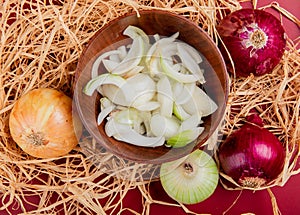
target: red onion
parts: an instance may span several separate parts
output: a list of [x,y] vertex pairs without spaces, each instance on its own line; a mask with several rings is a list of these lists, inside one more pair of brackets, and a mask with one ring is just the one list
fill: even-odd
[[[221,21],[217,28],[219,34],[229,52],[234,63],[236,75],[237,77],[241,76],[246,77],[252,73],[257,76],[272,72],[274,68],[281,60],[286,44],[286,34],[279,20],[271,14],[262,10],[250,9],[241,9],[230,14],[223,19]],[[220,49],[225,59],[227,55],[225,49]],[[226,60],[228,64],[229,57]]]
[[253,114],[247,117],[248,122],[243,125],[240,129],[236,131],[231,135],[220,145],[218,157],[220,162],[221,170],[222,171],[240,185],[245,188],[258,188],[266,185],[273,180],[277,178],[283,169],[285,158],[285,151],[283,146],[276,136],[264,127],[261,119],[257,114]]

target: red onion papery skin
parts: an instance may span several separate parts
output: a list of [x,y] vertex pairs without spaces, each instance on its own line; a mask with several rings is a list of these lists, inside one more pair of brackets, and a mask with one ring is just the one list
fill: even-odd
[[285,160],[285,149],[277,137],[264,127],[263,128],[261,123],[256,116],[252,118],[246,118],[253,120],[253,123],[246,122],[243,126],[228,137],[219,147],[218,157],[220,162],[221,170],[222,171],[240,185],[245,188],[260,188],[277,178],[281,172],[282,172]]
[[[286,44],[286,34],[279,20],[271,14],[262,10],[252,9],[241,9],[230,14],[223,19],[217,27],[217,30],[226,47],[227,48],[234,63],[236,75],[238,77],[247,77],[252,73],[257,76],[263,75],[271,72],[280,61],[284,52]],[[228,65],[230,64],[228,56],[224,48],[220,48]]]

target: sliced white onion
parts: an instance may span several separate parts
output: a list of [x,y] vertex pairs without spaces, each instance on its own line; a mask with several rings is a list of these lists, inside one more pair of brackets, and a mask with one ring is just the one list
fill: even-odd
[[177,82],[173,84],[174,95],[174,99],[177,104],[181,105],[189,101],[193,94],[196,87],[197,87],[195,83],[188,83],[186,84]]
[[115,105],[113,103],[113,102],[106,97],[102,97],[101,99],[100,97],[100,108],[101,110],[107,107]]
[[146,55],[145,61],[146,63],[150,63],[150,60],[154,58],[154,59],[158,58],[162,55],[162,51],[169,46],[174,42],[176,38],[170,37],[167,37],[163,38],[154,43],[149,49]]
[[[102,74],[90,80],[85,86],[83,90],[83,92],[87,95],[91,96],[98,87],[103,85],[106,84],[110,84],[114,85],[123,90],[129,94],[131,94],[131,91],[132,91],[129,85],[126,84],[126,80],[123,78],[119,76],[110,74],[111,73],[104,73],[106,74]],[[133,95],[129,95],[131,96]]]
[[202,123],[201,118],[198,114],[194,114],[196,115],[193,115],[183,121],[180,126],[179,131],[181,131],[190,130],[195,128],[199,126],[200,123]]
[[179,56],[182,61],[183,65],[195,76],[196,76],[198,80],[201,84],[205,83],[205,79],[203,75],[202,71],[199,66],[195,60],[186,49],[186,46],[182,45],[184,43],[177,43],[177,47],[178,53]]
[[175,102],[173,104],[173,113],[179,120],[184,121],[184,120],[189,118],[190,117],[192,116],[186,112],[182,107],[181,105],[180,105]]
[[196,76],[189,74],[184,74],[179,72],[173,69],[175,68],[171,66],[173,65],[168,61],[161,56],[160,59],[161,66],[164,73],[171,78],[179,82],[186,83],[193,83],[197,81],[198,80]]
[[151,59],[148,64],[149,73],[151,77],[156,78],[158,77],[158,79],[161,75],[161,69],[160,67],[159,58],[154,58],[155,57],[151,58]]
[[103,121],[116,107],[115,105],[111,105],[113,106],[109,106],[102,109],[98,115],[97,120],[97,124],[100,125]]
[[131,70],[139,64],[144,54],[144,48],[145,50],[144,43],[142,37],[137,37],[133,39],[132,45],[125,58],[121,61],[117,67],[113,67],[115,68],[111,71],[112,74],[116,74],[121,75]]
[[160,111],[161,115],[165,116],[170,117],[172,116],[173,108],[173,94],[171,85],[169,79],[165,76],[163,76],[157,83],[157,99],[161,106],[160,107]]
[[140,134],[133,129],[128,125],[117,123],[116,122],[113,118],[110,118],[105,125],[105,131],[106,133],[109,137],[113,137],[112,136],[121,141],[135,145],[139,146],[150,147],[155,147],[163,145],[165,141],[165,137],[148,137]]
[[172,87],[174,99],[177,100],[177,98],[181,93],[183,89],[184,85],[184,84],[180,82],[175,81],[173,82],[172,83]]
[[161,49],[160,54],[165,58],[169,60],[172,60],[172,56],[176,56],[177,54],[177,46],[175,42],[170,43],[169,45],[162,48]]
[[199,64],[203,61],[202,58],[199,53],[195,48],[188,44],[183,42],[178,42],[176,43],[180,43],[181,48],[184,48],[189,54],[196,63]]
[[156,43],[160,38],[159,34],[154,34],[153,37]]
[[108,98],[104,97],[103,96],[100,100],[100,113],[98,115],[97,120],[97,124],[100,125],[105,118],[114,110],[115,110],[116,106],[116,105],[113,104]]
[[142,120],[139,113],[140,112],[133,108],[127,108],[123,110],[121,110],[115,113],[113,117],[114,119],[117,123],[129,125],[133,127],[135,123],[139,123],[139,125],[142,121]]
[[[106,84],[101,86],[97,89],[100,94],[106,97],[110,100],[117,105],[128,106],[130,105],[131,99],[128,98],[127,100],[126,96],[126,92],[123,91],[123,90],[116,86],[111,84]],[[134,98],[134,93],[131,88],[131,92],[127,94],[128,97],[130,93],[131,94],[131,98]]]
[[139,28],[135,26],[130,25],[124,30],[123,35],[127,36],[133,39],[137,39],[135,38],[140,37],[143,39],[143,55],[145,55],[147,50],[150,48],[150,40],[148,36],[144,31]]
[[137,66],[135,67],[129,71],[125,74],[123,76],[124,78],[128,78],[138,74],[139,73],[144,69],[144,66]]
[[125,45],[118,47],[118,49],[117,49],[119,52],[119,57],[121,61],[126,57],[127,53],[127,51]]
[[153,79],[147,74],[141,73],[140,73],[127,79],[127,84],[131,85],[133,89],[137,92],[151,91],[155,90],[155,83]]
[[178,38],[179,34],[179,32],[177,32],[172,35],[170,37],[175,39]]
[[173,148],[177,148],[185,146],[190,143],[196,140],[200,134],[204,131],[204,127],[197,127],[192,129],[183,131],[179,133],[167,140],[167,144],[168,146],[172,146]]
[[150,128],[152,132],[155,136],[163,136],[167,139],[177,134],[178,132],[179,126],[180,128],[179,121],[175,119],[177,118],[171,117],[166,117],[159,114],[156,114],[151,117],[150,126]]
[[153,111],[159,108],[160,107],[160,103],[156,101],[148,101],[147,103],[141,104],[137,104],[133,103],[132,107],[133,107],[141,111]]
[[129,77],[120,89],[119,86],[115,86],[111,84],[107,84],[102,86],[98,89],[100,94],[109,98],[110,100],[119,105],[128,106],[139,107],[148,103],[152,99],[156,92],[156,85],[152,78],[149,77],[149,75],[141,73],[136,74],[136,75]]
[[103,59],[103,61],[102,61],[105,68],[109,73],[112,73],[113,70],[119,66],[120,62],[117,62],[110,59]]
[[[173,52],[176,53],[173,51],[172,53],[168,53],[167,51],[167,55],[165,50],[170,48],[169,47],[174,43],[175,39],[175,38],[170,37],[166,37],[156,41],[149,49],[146,55],[145,61],[146,65],[148,65],[150,75],[153,77],[161,77],[162,70],[160,64],[160,56],[162,55],[166,55],[164,57],[169,59],[172,54],[173,56]],[[164,53],[164,54],[161,53],[165,52]]]
[[93,64],[91,73],[91,77],[92,79],[97,77],[99,74],[98,75],[98,70],[99,66],[103,60],[111,55],[120,54],[120,51],[118,50],[111,50],[113,51],[109,51],[104,53],[97,58]]
[[113,61],[117,63],[121,62],[120,55],[120,53],[116,54],[113,54],[109,56],[109,60]]
[[156,92],[156,85],[152,78],[149,75],[141,73],[139,73],[127,79],[127,83],[126,84],[130,86],[134,92],[135,96],[132,98],[131,103],[130,105],[137,106],[145,104],[152,99]]
[[143,111],[140,115],[142,119],[144,128],[145,128],[145,133],[143,133],[143,135],[150,136],[154,136],[150,128],[150,121],[152,116],[152,112],[150,111]]
[[123,31],[123,35],[125,35],[133,39],[137,38],[138,37],[143,37],[141,38],[145,41],[144,42],[149,44],[150,43],[148,35],[142,30],[139,28],[135,26],[130,25]]
[[215,112],[218,107],[216,103],[201,89],[198,87],[196,87],[194,91],[192,96],[189,101],[183,104],[182,105],[182,106],[186,112],[192,115],[197,114],[198,114],[201,116],[207,116]]

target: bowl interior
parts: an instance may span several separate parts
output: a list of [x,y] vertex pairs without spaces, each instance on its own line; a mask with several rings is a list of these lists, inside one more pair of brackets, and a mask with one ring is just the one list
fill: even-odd
[[[228,79],[225,65],[223,59],[214,43],[206,33],[195,24],[182,16],[162,11],[140,11],[140,17],[135,13],[124,16],[114,20],[97,32],[90,41],[80,58],[76,71],[75,78],[76,83],[74,91],[74,97],[76,108],[86,129],[98,143],[100,147],[104,147],[114,154],[126,159],[146,163],[161,163],[177,159],[186,155],[195,149],[203,145],[215,130],[223,118],[228,94]],[[205,129],[194,144],[189,144],[185,147],[174,149],[163,146],[152,148],[136,146],[115,140],[116,139],[107,137],[104,130],[104,123],[97,127],[96,119],[98,112],[98,104],[99,96],[96,92],[91,97],[83,94],[82,89],[91,78],[91,71],[92,65],[95,59],[109,48],[113,48],[112,45],[122,41],[127,38],[122,34],[127,25],[133,25],[139,27],[149,35],[158,34],[164,36],[170,36],[179,31],[179,39],[191,45],[199,51],[206,59],[201,65],[204,70],[204,74],[206,81],[203,87],[207,94],[218,104],[218,110],[208,117],[204,118],[204,123]]]

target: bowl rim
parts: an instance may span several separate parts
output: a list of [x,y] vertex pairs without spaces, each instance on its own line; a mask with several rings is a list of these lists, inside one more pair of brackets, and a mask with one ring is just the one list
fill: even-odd
[[[176,17],[177,20],[182,20],[200,31],[204,36],[206,41],[208,41],[214,47],[220,58],[220,64],[224,71],[224,83],[222,83],[224,86],[224,102],[222,105],[220,112],[221,113],[215,124],[210,128],[211,132],[202,140],[203,144],[199,146],[199,140],[195,145],[192,150],[193,151],[200,147],[207,141],[223,122],[226,114],[226,109],[228,102],[229,95],[230,89],[229,84],[230,80],[225,61],[217,45],[204,29],[191,20],[177,13],[163,10],[155,9],[142,9],[144,10],[135,11],[124,14],[118,17],[113,19],[106,23],[99,29],[93,35],[88,41],[80,55],[78,59],[78,63],[74,73],[75,75],[73,89],[73,96],[76,95],[76,84],[77,81],[80,76],[79,68],[83,67],[81,59],[88,51],[92,44],[102,32],[106,30],[110,25],[116,23],[125,18],[133,16],[137,16],[138,19],[140,16],[155,13]],[[113,154],[125,159],[141,163],[150,163],[154,164],[171,161],[172,159],[162,161],[144,160],[143,161],[132,158],[126,156],[122,153],[117,150],[113,150],[100,143],[105,149]],[[76,101],[75,102],[76,112],[79,116],[81,122],[85,122],[84,117],[82,114],[82,110],[78,110],[79,106]],[[90,134],[91,133],[84,123],[83,124]],[[181,158],[177,157],[172,160]],[[78,98],[75,96],[75,100]]]

